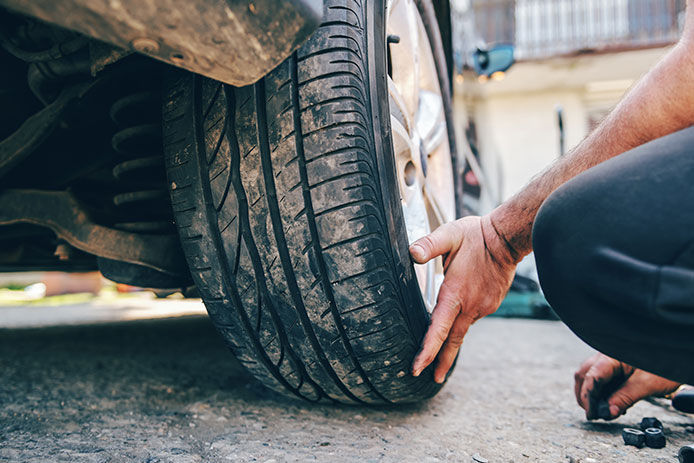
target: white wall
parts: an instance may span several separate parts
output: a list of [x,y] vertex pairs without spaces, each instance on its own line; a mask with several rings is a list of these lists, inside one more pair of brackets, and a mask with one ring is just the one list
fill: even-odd
[[[476,121],[482,166],[490,183],[497,186],[502,200],[514,194],[537,173],[559,156],[559,135],[556,111],[557,104],[563,107],[567,150],[579,143],[589,131],[589,121],[600,117],[616,104],[627,89],[668,51],[661,48],[617,53],[557,58],[549,60],[517,63],[501,82],[491,81],[481,85],[473,75],[466,75],[463,83],[457,81],[455,108],[462,120],[466,110]],[[457,126],[464,126],[464,121],[458,121]],[[487,211],[493,205],[488,203]]]

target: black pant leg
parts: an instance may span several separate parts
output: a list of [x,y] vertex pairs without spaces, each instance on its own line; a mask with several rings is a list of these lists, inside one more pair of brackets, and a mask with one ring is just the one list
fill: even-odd
[[539,211],[533,230],[533,242],[541,284],[549,302],[565,323],[580,337],[599,351],[643,369],[677,381],[694,384],[694,127],[648,143],[597,166],[569,181],[550,196]]

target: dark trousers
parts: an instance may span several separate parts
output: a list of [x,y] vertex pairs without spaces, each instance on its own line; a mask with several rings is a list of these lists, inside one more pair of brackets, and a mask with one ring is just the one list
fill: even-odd
[[603,163],[574,178],[550,195],[539,211],[533,230],[533,242],[541,285],[550,304],[561,318],[580,338],[599,351],[634,366],[679,382],[694,384],[694,128],[690,128],[646,144]]

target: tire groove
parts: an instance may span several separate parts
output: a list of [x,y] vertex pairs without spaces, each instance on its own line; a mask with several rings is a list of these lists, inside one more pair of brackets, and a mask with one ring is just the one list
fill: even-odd
[[[298,156],[299,173],[303,185],[302,189],[311,238],[314,244],[314,250],[321,276],[324,280],[328,279],[327,267],[321,247],[311,198],[302,136],[299,97],[297,52],[294,52],[289,60],[291,77],[293,82],[291,99],[296,110],[293,115],[294,121],[294,130],[296,134],[295,143]],[[392,403],[375,388],[361,366],[359,360],[354,352],[343,326],[330,283],[326,281],[324,288],[333,316],[336,327],[347,351],[365,385],[380,399],[387,403]]]
[[[259,358],[269,372],[280,384],[299,397],[312,401],[309,397],[305,396],[287,382],[263,350],[259,340],[253,336],[253,330],[247,315],[243,309],[243,305],[235,284],[230,275],[227,266],[222,263],[227,262],[226,252],[220,234],[210,233],[213,243],[212,247],[220,264],[220,271],[223,281],[230,292],[234,301],[234,307]],[[201,77],[195,75],[194,79],[193,112],[193,124],[196,134],[195,141],[198,152],[198,174],[201,179],[208,175],[206,161],[202,121],[199,119],[201,107]],[[206,210],[204,216],[210,230],[215,230],[218,225],[209,182],[200,182],[202,186],[203,203]],[[236,146],[236,152],[230,156],[230,164],[234,158],[238,159],[238,145],[233,144],[230,146]],[[227,122],[231,124],[230,128],[234,127],[234,120],[230,116]],[[226,132],[235,139],[235,133],[232,129]]]
[[[333,47],[327,48],[314,51],[301,56],[298,60],[298,62],[302,62],[314,57],[337,52],[346,52],[355,55],[359,60],[363,60],[361,54],[357,51],[351,48],[344,46],[335,46]],[[354,62],[355,66],[359,66],[359,62]]]
[[[365,153],[369,153],[366,149],[360,146],[356,145],[357,146],[349,146],[328,151],[325,152],[320,155],[310,159],[306,161],[307,165],[308,165],[318,160],[324,159],[332,155],[340,154],[348,152],[356,152],[361,151]],[[361,162],[369,162],[364,160]]]
[[268,140],[266,105],[263,82],[262,80],[255,85],[256,99],[256,107],[258,112],[257,125],[260,156],[268,206],[273,225],[273,231],[281,264],[289,291],[294,303],[294,307],[301,321],[302,327],[318,359],[320,364],[328,375],[345,396],[358,403],[364,404],[364,402],[356,397],[341,380],[322,351],[320,343],[314,331],[304,303],[294,271],[289,250],[283,228],[275,184]]
[[[228,131],[233,137],[232,145],[235,151],[229,159],[233,159],[231,168],[232,184],[236,193],[239,206],[239,225],[244,236],[244,240],[253,266],[257,283],[261,289],[270,315],[280,340],[285,346],[288,355],[292,358],[302,377],[307,378],[319,397],[325,396],[324,391],[312,380],[308,377],[302,362],[290,345],[279,316],[270,297],[267,286],[260,256],[254,241],[250,225],[248,201],[241,179],[240,168],[240,156],[234,156],[239,154],[238,141],[235,134],[235,130]],[[235,92],[230,88],[226,93],[228,100],[227,104],[228,108],[235,108]],[[272,370],[287,383],[279,370],[273,365]],[[230,128],[235,128],[235,114],[229,118],[231,126]],[[254,339],[261,348],[259,340]],[[297,389],[296,394],[303,397]],[[268,356],[263,350],[263,357]]]
[[217,142],[213,151],[212,158],[208,161],[208,165],[211,166],[214,162],[221,148],[227,128],[227,124],[222,125],[222,129]]
[[341,246],[357,242],[364,239],[374,236],[380,236],[380,233],[376,232],[370,232],[365,234],[359,235],[339,241],[330,245],[323,247],[323,251],[327,251]]
[[305,86],[313,82],[325,79],[329,79],[333,77],[352,76],[360,81],[360,83],[363,83],[363,76],[357,74],[351,71],[347,70],[340,70],[338,71],[333,71],[328,73],[320,74],[316,76],[307,79],[303,81],[301,81],[300,86],[301,87]]

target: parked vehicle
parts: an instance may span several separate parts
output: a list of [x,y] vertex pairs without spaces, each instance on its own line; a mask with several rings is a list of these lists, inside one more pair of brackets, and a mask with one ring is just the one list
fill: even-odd
[[197,287],[211,318],[238,360],[266,386],[311,401],[375,404],[419,402],[440,390],[429,371],[415,379],[408,372],[427,326],[443,276],[442,259],[414,268],[409,257],[407,244],[460,215],[456,150],[452,121],[450,86],[450,20],[447,2],[401,0],[359,2],[355,0],[310,0],[233,2],[166,0],[156,1],[56,0],[52,2],[0,0],[0,102],[5,111],[0,114],[0,270],[98,270],[116,282],[154,288]]

